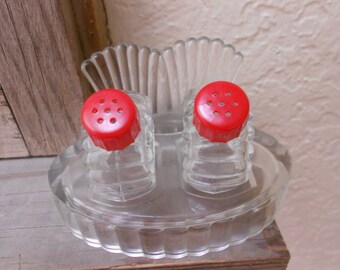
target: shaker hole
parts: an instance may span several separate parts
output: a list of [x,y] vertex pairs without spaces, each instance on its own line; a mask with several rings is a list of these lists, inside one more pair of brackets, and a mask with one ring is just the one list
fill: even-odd
[[93,108],[92,111],[93,114],[97,113],[99,111],[95,108]]
[[99,102],[100,103],[102,104],[106,101],[104,99],[100,99]]
[[102,124],[104,120],[102,119],[104,118],[100,118],[96,121],[100,124]]
[[231,117],[231,112],[227,112],[225,113],[226,117]]
[[122,114],[123,113],[123,109],[119,108],[121,109],[118,109],[118,113]]
[[107,108],[103,111],[106,113],[110,113],[110,109],[108,108]]
[[112,124],[116,123],[116,119],[115,118],[111,118],[110,121],[111,125]]
[[214,92],[212,95],[212,96],[217,97],[218,96],[218,92]]
[[227,96],[231,96],[231,92],[226,92],[225,95]]
[[219,112],[218,111],[214,111],[213,114],[215,116],[219,116]]
[[114,99],[113,98],[112,103],[118,103],[118,100],[116,99]]
[[219,104],[219,106],[224,106],[226,104],[222,101],[220,101]]
[[237,105],[238,107],[238,103],[235,101],[231,104],[236,107]]
[[212,106],[212,101],[208,101],[207,104],[208,106]]

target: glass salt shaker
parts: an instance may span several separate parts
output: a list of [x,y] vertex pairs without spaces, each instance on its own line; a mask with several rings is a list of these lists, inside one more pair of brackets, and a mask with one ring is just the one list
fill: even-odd
[[89,183],[88,195],[90,199],[103,203],[109,204],[113,202],[125,202],[139,198],[147,194],[154,189],[156,184],[155,169],[154,129],[151,114],[151,101],[146,97],[134,92],[128,94],[120,90],[112,89],[105,89],[97,92],[89,97],[85,103],[82,110],[82,124],[88,135],[83,139],[82,144],[84,151],[81,158],[86,168],[85,177],[89,178]]
[[184,124],[183,139],[184,143],[183,158],[183,179],[185,183],[200,191],[213,194],[219,193],[227,191],[244,183],[249,180],[251,169],[251,162],[250,158],[253,152],[253,148],[251,142],[254,136],[254,132],[251,125],[252,119],[250,112],[250,107],[248,98],[244,91],[238,86],[230,82],[222,81],[216,81],[205,86],[196,94],[196,90],[192,90],[184,99]]

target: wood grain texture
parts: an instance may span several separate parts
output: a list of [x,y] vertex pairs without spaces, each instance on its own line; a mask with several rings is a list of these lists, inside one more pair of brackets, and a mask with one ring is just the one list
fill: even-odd
[[80,81],[67,34],[60,2],[56,0],[45,1],[41,0],[37,1],[33,0],[24,1],[16,0],[7,1],[0,1],[0,78],[5,94],[17,121],[30,154],[35,156],[56,154],[75,139],[80,123],[79,116],[83,99],[83,95]]
[[83,48],[81,41],[80,31],[79,31],[74,11],[72,6],[72,2],[69,0],[58,0],[58,4],[59,3],[62,10],[64,22],[65,22],[66,34],[69,46],[72,52],[72,55],[76,70],[79,75],[81,85],[83,93],[85,99],[92,93],[90,85],[86,79],[82,74],[80,68],[82,63],[85,59]]
[[117,269],[121,270],[140,269],[203,269],[230,269],[235,270],[258,269],[286,269],[290,257],[283,239],[275,222],[265,229],[262,234],[252,238],[240,245],[231,247],[224,251],[210,254],[200,257],[190,257],[177,260],[168,259],[154,260],[143,258],[130,258],[120,254],[111,254],[103,250],[90,247],[72,235],[69,229],[65,227],[53,203],[53,198],[48,185],[47,176],[47,169],[52,160],[51,158],[29,158],[31,159],[7,160],[0,161],[0,269],[16,270],[65,269]]
[[103,2],[102,0],[71,0],[73,10],[78,32],[80,37],[82,49],[84,54],[85,58],[89,58],[92,53],[104,49],[109,43],[108,32],[106,14]]
[[12,113],[5,98],[3,91],[2,91],[0,87],[0,125],[1,129],[0,134],[0,158],[24,157],[29,155],[28,151],[21,134],[16,123]]

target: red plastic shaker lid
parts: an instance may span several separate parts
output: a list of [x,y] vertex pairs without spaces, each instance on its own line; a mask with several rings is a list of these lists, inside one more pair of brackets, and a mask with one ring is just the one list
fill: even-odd
[[248,98],[244,91],[238,86],[230,82],[222,81],[218,81],[209,84],[202,88],[196,97],[194,105],[193,122],[200,135],[208,140],[212,142],[227,142],[239,136],[247,121],[249,113],[250,107]]
[[140,131],[139,115],[136,106],[130,97],[122,91],[114,89],[105,89],[92,94],[86,101],[83,106],[81,114],[82,124],[94,143],[96,145],[108,151],[121,150],[134,142]]

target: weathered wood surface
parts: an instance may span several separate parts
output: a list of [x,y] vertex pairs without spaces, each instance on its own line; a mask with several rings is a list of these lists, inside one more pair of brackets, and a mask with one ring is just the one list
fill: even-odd
[[80,68],[82,63],[85,59],[82,42],[79,29],[77,24],[76,19],[75,13],[72,6],[72,2],[69,0],[58,0],[62,11],[66,29],[66,34],[69,45],[71,50],[76,71],[79,76],[84,98],[85,99],[91,94],[93,90],[91,89],[90,85],[86,79],[82,74]]
[[69,38],[66,28],[60,0],[29,0],[25,1],[17,0],[5,0],[0,2],[0,80],[7,99],[17,121],[30,154],[35,156],[56,154],[75,139],[80,125],[79,115],[83,100],[83,94],[77,69],[78,65],[75,61],[73,56]]
[[106,14],[103,1],[101,0],[71,0],[72,6],[77,28],[79,35],[81,43],[82,48],[85,58],[89,58],[92,53],[98,51],[102,50],[109,45],[107,22]]
[[21,134],[16,123],[12,113],[5,98],[3,91],[2,91],[0,87],[0,128],[1,126],[0,135],[0,158],[23,157],[28,156],[29,154]]
[[224,251],[200,257],[192,257],[175,260],[166,259],[156,260],[141,258],[131,258],[118,254],[111,254],[104,251],[87,246],[84,242],[74,237],[64,225],[53,203],[47,180],[47,170],[52,158],[29,158],[31,159],[7,160],[0,161],[0,269],[16,270],[65,269],[200,269],[231,269],[235,270],[256,269],[286,269],[289,259],[289,254],[281,235],[275,223],[271,225],[259,235],[250,239],[241,245],[231,247]]

